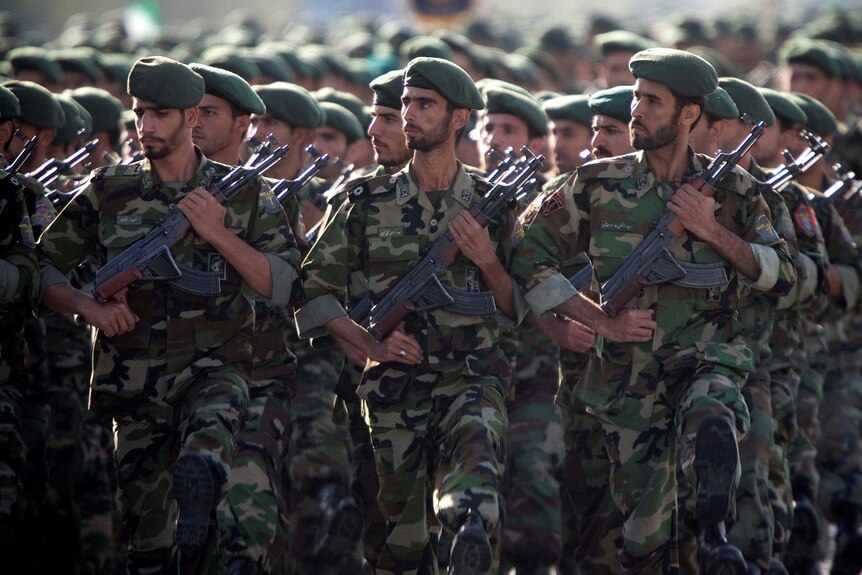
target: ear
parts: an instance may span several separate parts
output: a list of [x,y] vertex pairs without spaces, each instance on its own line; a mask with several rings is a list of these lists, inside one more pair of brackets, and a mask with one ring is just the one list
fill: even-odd
[[8,120],[0,123],[0,147],[3,147],[10,140],[15,129],[12,120]]
[[712,123],[710,130],[713,143],[714,142],[718,142],[723,134],[728,123],[726,120],[718,120]]
[[534,153],[538,154],[542,152],[545,148],[547,141],[547,136],[541,136],[539,137],[533,138],[528,141],[528,146],[530,150]]
[[246,134],[249,128],[251,122],[249,114],[238,115],[235,121],[235,129],[241,134]]
[[453,110],[452,121],[456,132],[462,128],[468,123],[470,115],[470,110],[466,108],[455,108],[454,112]]
[[195,107],[188,108],[182,111],[183,112],[185,125],[188,128],[193,128],[197,124],[199,113],[199,109],[196,105]]
[[701,107],[694,104],[686,104],[683,108],[680,115],[680,120],[684,125],[684,127],[689,128],[696,122],[701,114]]
[[43,149],[47,150],[53,141],[57,134],[57,128],[41,128],[38,133],[38,140],[39,144]]

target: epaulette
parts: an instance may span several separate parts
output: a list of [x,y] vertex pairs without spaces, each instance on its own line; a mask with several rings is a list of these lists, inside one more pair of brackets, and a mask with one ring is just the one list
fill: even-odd
[[553,191],[561,187],[568,179],[572,177],[572,172],[566,172],[561,174],[560,174],[547,182],[543,185],[542,189],[544,192]]
[[631,178],[634,171],[635,162],[637,155],[634,153],[624,155],[611,158],[593,160],[584,164],[577,169],[578,177],[582,179],[586,178],[621,179]]
[[107,177],[115,178],[116,177],[132,177],[136,178],[140,176],[142,171],[142,162],[135,162],[128,164],[119,164],[97,168],[92,171],[91,181],[95,182]]
[[352,204],[370,195],[382,193],[393,190],[399,174],[391,175],[385,174],[363,180],[358,180],[349,187],[345,185],[344,189],[347,190],[349,200]]

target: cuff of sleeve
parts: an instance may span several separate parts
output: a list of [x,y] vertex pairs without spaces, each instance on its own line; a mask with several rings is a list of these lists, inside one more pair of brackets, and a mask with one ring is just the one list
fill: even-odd
[[538,316],[540,316],[578,294],[578,292],[567,279],[561,274],[557,273],[544,280],[526,293],[525,298],[530,310]]
[[303,338],[319,337],[327,333],[321,326],[338,317],[347,315],[346,311],[335,296],[328,294],[311,300],[296,311],[295,316],[296,325],[299,336]]
[[18,290],[20,275],[18,268],[13,264],[0,258],[0,302],[7,303],[11,302],[15,297]]
[[513,305],[515,318],[510,318],[498,311],[494,319],[499,326],[505,329],[513,329],[517,328],[527,315],[528,310],[528,306],[525,298],[523,292],[517,282],[513,281]]
[[780,267],[780,259],[776,250],[771,247],[753,243],[749,243],[756,261],[760,270],[760,274],[757,280],[752,281],[744,275],[740,274],[743,284],[760,291],[769,291],[777,284]]
[[40,282],[38,296],[38,300],[40,303],[45,290],[50,286],[58,284],[68,284],[69,282],[65,276],[56,268],[52,265],[49,264],[42,267],[40,271]]
[[854,309],[859,300],[860,292],[860,286],[859,277],[855,269],[844,265],[837,265],[836,268],[842,279],[843,298],[847,309]]
[[285,307],[289,305],[291,297],[293,284],[299,276],[295,268],[282,258],[273,254],[265,254],[269,262],[270,266],[272,286],[272,293],[271,300],[276,306]]
[[799,253],[798,261],[797,280],[794,284],[790,292],[785,296],[778,298],[777,303],[777,309],[782,310],[791,308],[795,304],[808,301],[813,295],[817,288],[818,274],[817,265],[810,257],[803,253]]

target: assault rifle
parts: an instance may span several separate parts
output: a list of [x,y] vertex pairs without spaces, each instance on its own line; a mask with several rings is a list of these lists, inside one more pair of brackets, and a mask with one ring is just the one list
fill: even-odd
[[329,155],[325,154],[321,155],[313,146],[309,145],[304,150],[315,159],[310,165],[294,179],[283,179],[278,181],[273,185],[272,189],[278,200],[283,204],[292,195],[299,191],[304,186],[318,173],[326,166],[329,160]]
[[[485,293],[473,293],[442,285],[439,276],[458,256],[459,250],[450,230],[433,242],[417,265],[399,279],[381,300],[373,305],[369,294],[351,309],[350,317],[358,323],[368,326],[368,330],[379,342],[409,314],[444,307],[460,313],[475,315],[491,315],[497,311],[492,295]],[[545,158],[536,156],[527,150],[531,157],[524,156],[502,174],[493,183],[488,181],[489,189],[482,199],[470,208],[469,213],[484,227],[530,183]]]
[[13,176],[17,174],[18,172],[29,159],[38,144],[38,136],[36,135],[28,139],[26,137],[21,131],[16,129],[14,136],[20,140],[25,141],[25,143],[21,151],[16,157],[5,169],[8,175]]
[[791,181],[806,171],[829,151],[829,144],[823,140],[807,131],[802,131],[802,136],[809,144],[808,148],[795,159],[788,150],[782,151],[785,163],[780,167],[764,182],[758,182],[762,185],[769,187],[778,192],[784,190]]
[[[192,226],[186,217],[175,205],[171,205],[169,212],[159,221],[153,229],[99,269],[96,273],[93,285],[93,296],[103,303],[135,281],[166,281],[171,285],[186,292],[203,295],[217,295],[220,291],[220,273],[199,270],[177,263],[169,249],[187,235]],[[220,204],[224,204],[253,180],[278,162],[288,152],[288,145],[277,147],[272,153],[252,165],[246,164],[233,168],[209,190]]]
[[60,176],[68,173],[76,166],[90,156],[91,153],[99,146],[99,139],[93,139],[64,159],[60,160],[53,158],[48,160],[28,175],[36,180],[44,186],[48,187]]
[[862,181],[857,181],[855,173],[843,167],[840,163],[836,163],[833,168],[839,178],[824,191],[823,195],[828,198],[835,196],[841,199],[849,199],[855,194],[862,191]]
[[[629,303],[644,286],[673,282],[686,287],[700,287],[722,285],[728,281],[724,263],[708,264],[699,264],[677,261],[667,248],[686,231],[673,211],[666,210],[654,225],[653,229],[613,275],[601,286],[602,308],[607,314],[613,317]],[[695,179],[693,186],[705,195],[712,196],[717,185],[737,164],[742,157],[750,151],[765,129],[765,122],[758,122],[740,145],[730,153],[719,152],[704,172]]]

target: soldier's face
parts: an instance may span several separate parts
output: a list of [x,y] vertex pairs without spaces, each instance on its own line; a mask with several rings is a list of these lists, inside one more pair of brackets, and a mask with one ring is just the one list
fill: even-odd
[[377,105],[373,105],[371,109],[372,120],[368,131],[374,151],[375,162],[384,166],[405,165],[412,155],[412,151],[407,146],[407,141],[402,126],[402,116],[400,110]]
[[635,80],[628,66],[629,61],[635,52],[613,52],[605,57],[602,62],[600,68],[600,74],[607,88],[618,86],[633,84]]
[[554,157],[559,173],[566,173],[576,169],[586,161],[581,154],[584,150],[591,149],[592,132],[591,127],[572,120],[558,119],[551,122],[551,129]]
[[[349,161],[347,157],[348,145],[347,139],[344,133],[337,130],[330,126],[321,126],[317,131],[315,140],[313,146],[321,153],[326,153],[333,159],[338,158],[344,161]],[[337,162],[331,161],[320,173],[321,177],[329,179],[338,177],[341,170]]]
[[790,70],[789,87],[790,91],[803,93],[821,101],[828,101],[828,92],[832,83],[830,78],[825,71],[816,66],[800,62],[795,62],[790,65]]
[[494,169],[499,162],[491,159],[487,154],[492,150],[498,153],[501,157],[505,157],[505,151],[509,148],[513,148],[516,152],[529,143],[529,132],[526,123],[520,118],[510,114],[492,113],[484,115],[479,131],[479,150],[485,170]]
[[453,112],[449,107],[446,100],[434,90],[406,86],[402,95],[402,104],[403,130],[407,140],[408,147],[413,150],[428,151],[434,149],[454,135],[455,131],[453,124]]
[[636,149],[651,150],[663,147],[675,141],[679,134],[679,122],[681,110],[677,109],[674,96],[670,89],[659,83],[639,78],[635,84],[632,106],[632,118],[630,125],[632,146]]
[[192,132],[193,142],[202,150],[205,155],[212,157],[226,148],[233,142],[238,145],[241,135],[236,134],[236,122],[229,104],[226,100],[206,93],[199,106],[198,120]]
[[167,157],[190,135],[190,128],[185,111],[174,108],[166,108],[150,102],[134,99],[133,104],[133,110],[136,116],[136,127],[142,149],[145,157],[151,160],[157,160]]
[[628,124],[610,116],[602,115],[594,115],[592,124],[593,137],[591,142],[593,155],[598,158],[607,158],[626,154],[634,151],[631,144]]
[[270,133],[276,138],[281,145],[289,145],[291,150],[302,149],[296,146],[295,135],[295,130],[288,123],[278,119],[269,114],[259,115],[251,115],[251,123],[249,133],[249,137],[254,137],[263,142]]

